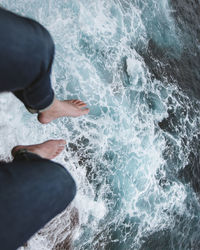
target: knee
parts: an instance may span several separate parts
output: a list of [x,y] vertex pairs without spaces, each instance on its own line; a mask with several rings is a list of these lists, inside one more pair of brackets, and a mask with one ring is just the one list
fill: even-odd
[[29,22],[31,26],[32,26],[34,31],[32,35],[34,36],[33,40],[35,40],[37,44],[37,46],[34,46],[33,50],[35,50],[33,54],[37,55],[38,59],[39,58],[41,57],[42,63],[42,67],[45,67],[42,69],[46,70],[49,68],[52,63],[54,57],[55,47],[54,42],[49,32],[46,28],[36,21],[31,19],[29,19]]
[[46,57],[49,57],[49,61],[50,65],[52,63],[55,51],[55,47],[54,42],[52,38],[52,37],[47,29],[42,26],[44,35],[43,41],[43,45],[45,53],[46,53]]
[[77,190],[75,181],[71,175],[65,168],[60,166],[59,170],[57,170],[59,173],[59,178],[61,186],[61,191],[63,195],[64,200],[63,200],[66,205],[68,205],[74,198],[76,194],[76,190]]
[[73,178],[69,172],[62,166],[61,165],[54,162],[53,163],[51,167],[50,167],[52,171],[51,170],[54,182],[53,180],[52,184],[54,185],[54,190],[56,190],[57,194],[57,198],[59,201],[61,208],[61,210],[64,210],[74,198],[76,194],[76,184]]
[[53,61],[55,51],[55,47],[54,42],[48,30],[42,26],[40,24],[41,28],[42,35],[41,38],[41,44],[42,48],[41,52],[42,50],[44,54],[44,57],[42,58],[46,58],[45,62],[46,66],[46,67],[48,70],[51,65]]

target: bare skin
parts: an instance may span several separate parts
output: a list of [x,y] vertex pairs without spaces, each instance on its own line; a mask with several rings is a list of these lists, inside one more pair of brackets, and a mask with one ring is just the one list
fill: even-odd
[[25,146],[27,145],[19,145],[13,148],[11,152],[13,156],[14,156],[17,151],[21,149],[25,149],[29,152],[36,154],[42,157],[43,158],[50,159],[50,160],[54,158],[60,154],[63,150],[65,148],[66,142],[67,141],[60,139],[62,140],[49,140],[44,142],[40,144],[31,145]]
[[[86,104],[83,102],[79,100],[66,100],[62,101],[55,99],[54,100],[51,106],[46,110],[38,114],[38,119],[40,123],[45,124],[49,123],[54,120],[58,118],[67,116],[76,117],[83,115],[88,114],[89,110],[90,109],[86,108]],[[29,152],[34,153],[42,157],[42,158],[51,159],[55,158],[58,155],[62,152],[66,144],[66,140],[50,140],[40,144],[30,145],[24,146],[26,145],[19,145],[13,148],[12,153],[13,157],[17,151],[21,149],[25,149]]]
[[86,104],[83,102],[79,100],[67,100],[61,101],[56,99],[52,102],[54,103],[46,110],[38,114],[38,119],[40,123],[45,124],[50,123],[51,121],[56,119],[60,117],[70,116],[73,117],[77,117],[83,115],[88,114],[89,110],[90,109],[86,108]]

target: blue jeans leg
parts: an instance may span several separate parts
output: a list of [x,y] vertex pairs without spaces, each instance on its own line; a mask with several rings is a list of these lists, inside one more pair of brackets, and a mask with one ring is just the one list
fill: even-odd
[[15,156],[14,162],[5,164],[0,167],[0,233],[0,248],[4,250],[13,250],[21,246],[35,233],[40,229],[55,216],[64,210],[73,199],[76,192],[76,186],[74,180],[66,169],[59,164],[30,153],[24,153]]
[[28,18],[22,17],[4,9],[0,8],[0,32],[1,36],[0,43],[0,92],[5,91],[11,91],[28,107],[37,110],[41,110],[49,106],[53,101],[54,97],[54,93],[51,86],[50,76],[54,55],[54,43],[48,31],[41,25],[35,21]]

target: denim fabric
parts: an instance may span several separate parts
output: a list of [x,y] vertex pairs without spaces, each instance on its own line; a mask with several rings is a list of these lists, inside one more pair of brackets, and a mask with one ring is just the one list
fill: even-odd
[[49,106],[53,101],[54,93],[51,87],[50,75],[54,54],[54,43],[49,33],[45,28],[35,21],[12,13],[4,9],[0,8],[0,83],[0,92],[5,91],[11,91],[28,107],[37,110],[43,109]]
[[[13,250],[21,246],[35,233],[56,215],[64,210],[74,197],[76,192],[76,186],[74,180],[66,169],[59,164],[22,150],[16,154],[12,163],[0,163],[0,249],[5,250]],[[54,98],[54,93],[51,87],[50,76],[54,53],[54,45],[51,37],[47,30],[38,23],[30,19],[22,17],[0,8],[0,92],[5,91],[11,91],[23,102],[25,106],[38,111],[44,109],[50,105]]]
[[0,249],[5,250],[13,250],[21,246],[36,232],[55,216],[64,210],[74,197],[76,192],[76,186],[74,180],[66,169],[59,164],[46,159],[44,159],[34,154],[26,152],[21,152],[20,154],[16,154],[13,163],[1,164],[0,169],[0,245]]

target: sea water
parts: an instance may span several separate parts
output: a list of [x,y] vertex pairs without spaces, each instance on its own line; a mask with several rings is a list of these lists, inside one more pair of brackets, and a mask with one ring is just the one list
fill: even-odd
[[[55,138],[67,139],[67,149],[55,160],[63,164],[72,174],[76,181],[78,188],[77,196],[68,209],[58,216],[30,240],[23,249],[37,250],[58,249],[68,249],[66,238],[71,241],[71,248],[77,250],[91,250],[96,249],[119,250],[142,249],[146,250],[157,249],[167,250],[172,249],[200,249],[200,212],[198,175],[199,157],[199,102],[196,93],[190,91],[190,82],[180,79],[178,72],[181,60],[189,41],[194,41],[187,30],[182,31],[176,7],[172,2],[165,0],[47,0],[0,0],[0,4],[6,8],[22,15],[31,17],[43,24],[51,33],[56,45],[56,52],[52,75],[52,84],[57,97],[63,99],[77,98],[85,101],[90,109],[89,115],[77,118],[63,118],[46,125],[39,124],[35,116],[28,113],[20,102],[11,94],[1,94],[0,99],[0,132],[1,140],[0,151],[1,159],[11,160],[10,149],[17,144],[32,144]],[[183,91],[179,86],[188,87],[187,92]],[[200,44],[195,40],[197,49]]]

